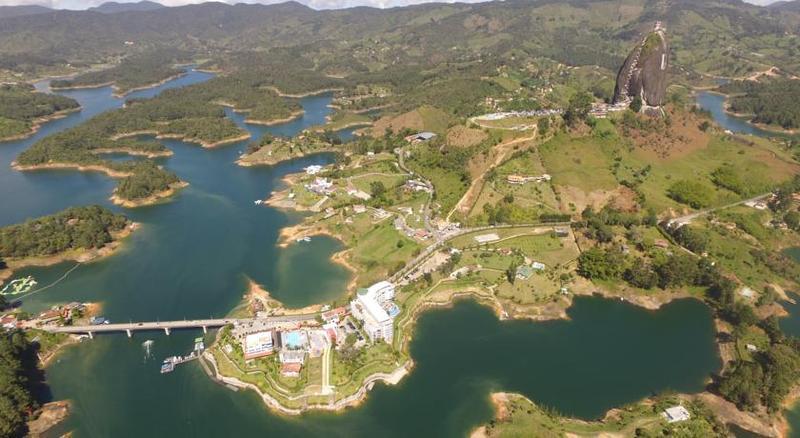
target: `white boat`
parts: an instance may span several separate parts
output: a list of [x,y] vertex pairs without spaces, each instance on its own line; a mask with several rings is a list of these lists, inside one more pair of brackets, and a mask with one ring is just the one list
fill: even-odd
[[258,199],[260,200],[255,200],[254,203],[256,205],[261,205],[263,202],[263,200],[262,200]]

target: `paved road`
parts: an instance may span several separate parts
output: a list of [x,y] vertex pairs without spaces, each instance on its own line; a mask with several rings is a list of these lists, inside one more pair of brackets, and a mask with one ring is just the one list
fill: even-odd
[[276,323],[298,322],[314,320],[317,314],[307,314],[305,315],[299,315],[281,316],[253,319],[238,319],[234,318],[214,319],[207,319],[172,321],[140,322],[75,326],[43,326],[38,328],[45,331],[56,333],[67,333],[78,334],[124,332],[162,330],[166,332],[175,329],[202,328],[203,329],[221,327],[229,324],[240,323],[245,323],[249,321],[258,321]]
[[686,224],[697,218],[713,212],[729,208],[751,202],[754,202],[762,200],[772,195],[772,191],[755,197],[743,200],[718,207],[698,211],[694,213],[669,220],[668,225],[681,224]]

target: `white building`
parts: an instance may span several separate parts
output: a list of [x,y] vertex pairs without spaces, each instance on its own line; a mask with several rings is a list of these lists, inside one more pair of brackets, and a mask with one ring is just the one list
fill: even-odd
[[691,416],[688,410],[682,406],[678,405],[666,409],[663,414],[669,423],[673,423],[687,420],[691,418]]
[[382,339],[388,343],[392,342],[393,336],[393,319],[386,311],[383,306],[392,300],[395,294],[395,286],[391,283],[387,281],[382,281],[364,289],[360,290],[357,295],[355,300],[351,301],[351,312],[353,316],[362,321],[364,330],[372,341],[376,341]]
[[245,336],[243,344],[244,359],[251,359],[268,355],[272,353],[274,349],[272,333],[271,331],[266,331],[262,332],[257,332]]
[[303,350],[281,350],[279,354],[279,358],[281,363],[296,363],[303,364],[305,359],[306,352]]
[[395,288],[394,284],[388,281],[381,281],[370,286],[367,290],[367,294],[371,296],[379,305],[383,306],[386,302],[394,299],[395,295]]

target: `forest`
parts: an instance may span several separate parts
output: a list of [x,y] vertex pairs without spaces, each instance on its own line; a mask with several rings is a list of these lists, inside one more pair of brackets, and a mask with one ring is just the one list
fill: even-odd
[[183,73],[185,69],[174,67],[175,63],[188,61],[191,57],[188,52],[175,49],[162,49],[136,54],[124,59],[118,64],[111,68],[83,73],[71,79],[52,80],[51,85],[52,89],[63,89],[79,87],[95,86],[112,83],[116,86],[117,92],[124,93],[133,89],[150,85]]
[[38,404],[33,395],[33,387],[42,380],[42,374],[37,365],[36,346],[27,340],[26,336],[21,331],[13,330],[0,332],[0,436],[7,437],[21,437],[26,435],[27,431],[26,423],[31,415],[37,409]]
[[730,110],[736,113],[752,115],[752,122],[778,126],[784,129],[795,129],[800,128],[800,107],[797,103],[800,99],[800,79],[774,79],[763,82],[749,81],[736,81],[721,86],[717,89],[722,93],[732,95],[729,100]]
[[0,139],[24,134],[30,132],[33,124],[36,119],[50,116],[60,111],[73,110],[79,108],[78,102],[73,99],[67,97],[36,92],[33,86],[26,84],[0,84]]
[[23,223],[7,226],[0,228],[0,258],[19,258],[54,255],[70,250],[84,248],[84,249],[99,248],[113,240],[112,233],[123,230],[130,222],[122,215],[116,214],[100,206],[71,207],[59,213],[30,220]]

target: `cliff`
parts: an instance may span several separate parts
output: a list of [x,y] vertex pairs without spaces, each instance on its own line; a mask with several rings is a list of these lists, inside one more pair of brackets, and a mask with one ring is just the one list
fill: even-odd
[[645,107],[660,107],[666,102],[667,72],[669,64],[669,47],[664,28],[661,24],[657,22],[655,29],[647,35],[630,53],[623,64],[617,76],[614,99],[615,103],[627,100],[631,100],[637,96],[641,97]]

